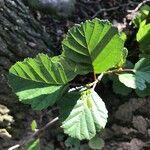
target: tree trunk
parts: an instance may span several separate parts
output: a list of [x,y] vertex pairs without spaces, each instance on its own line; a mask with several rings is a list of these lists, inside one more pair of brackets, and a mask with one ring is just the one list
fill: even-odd
[[11,91],[7,84],[7,78],[6,76],[11,65],[15,63],[17,60],[21,60],[26,57],[30,57],[34,56],[38,53],[41,52],[50,53],[52,52],[48,49],[51,47],[50,42],[51,44],[49,35],[45,32],[42,26],[34,17],[30,12],[28,8],[23,4],[23,0],[0,0],[0,103],[3,104],[7,104],[7,106],[11,105],[11,104],[14,100],[14,96],[11,96]]

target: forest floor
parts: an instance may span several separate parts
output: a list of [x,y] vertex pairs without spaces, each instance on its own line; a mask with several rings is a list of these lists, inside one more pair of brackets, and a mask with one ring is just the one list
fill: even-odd
[[[95,88],[101,96],[105,102],[109,113],[109,117],[107,125],[101,137],[105,140],[105,145],[104,150],[150,150],[150,98],[138,98],[136,94],[133,92],[128,96],[121,96],[113,93],[111,83],[104,85],[99,85]],[[137,49],[137,45],[134,41],[136,31],[131,24],[129,26],[130,18],[130,14],[129,10],[134,10],[142,0],[102,0],[77,0],[74,14],[70,18],[61,20],[55,19],[48,15],[41,14],[40,18],[37,18],[42,24],[45,28],[45,30],[52,36],[53,49],[55,49],[57,54],[60,54],[61,46],[61,42],[65,34],[71,26],[75,23],[79,23],[87,19],[91,19],[95,17],[102,19],[107,19],[115,25],[121,30],[123,29],[130,37],[127,42],[126,46],[129,50],[129,54],[131,54],[129,59],[137,59],[137,53],[135,52]],[[25,139],[32,133],[31,128],[31,124],[32,120],[37,120],[39,127],[43,126],[53,118],[56,116],[57,112],[55,109],[53,110],[48,109],[41,112],[35,112],[28,106],[16,102],[16,105],[11,107],[10,110],[6,107],[0,105],[0,115],[6,118],[4,122],[0,120],[0,125],[5,127],[9,133],[0,139],[0,150],[7,150],[11,146],[15,145],[21,140]],[[65,145],[65,141],[67,137],[63,133],[59,127],[59,123],[57,123],[46,130],[41,136],[42,150],[63,150],[68,149]],[[86,140],[81,143],[80,149],[85,150],[89,150]],[[135,49],[134,53],[132,50]],[[36,12],[31,12],[35,13],[36,16]]]

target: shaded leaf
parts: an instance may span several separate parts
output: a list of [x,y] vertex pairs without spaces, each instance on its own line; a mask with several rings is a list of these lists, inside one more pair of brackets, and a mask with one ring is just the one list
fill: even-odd
[[96,136],[89,141],[89,143],[88,143],[90,148],[96,150],[102,150],[100,149],[104,148],[105,143],[104,140],[96,135]]
[[136,89],[135,91],[136,93],[139,97],[143,97],[150,96],[150,84],[145,84],[147,85],[145,89],[143,90]]
[[100,73],[105,71],[115,66],[120,60],[121,54],[122,54],[122,50],[124,46],[124,42],[121,38],[120,34],[118,32],[117,28],[113,27],[108,21],[102,21],[96,18],[92,20],[93,21],[88,20],[85,22],[78,25],[76,25],[69,30],[65,39],[63,40],[62,45],[63,51],[63,55],[75,62],[78,66],[79,69],[80,65],[84,65],[86,69],[83,72],[81,68],[78,73],[83,74],[85,74],[91,72]]
[[66,147],[71,148],[79,148],[80,146],[80,141],[77,139],[70,137],[69,136],[65,142]]
[[35,140],[34,140],[26,144],[25,149],[26,150],[40,150],[40,143],[39,139]]
[[113,91],[117,94],[124,95],[125,96],[132,92],[132,89],[126,86],[122,83],[120,82],[117,76],[113,76],[112,81],[113,81],[113,85],[112,88],[113,86]]
[[136,63],[134,68],[136,76],[138,76],[143,79],[147,82],[150,83],[150,59],[143,58],[141,59]]
[[107,110],[104,103],[97,93],[91,89],[88,89],[88,90],[77,92],[71,92],[66,95],[61,102],[60,107],[60,117],[62,124],[62,126],[61,126],[64,130],[65,133],[74,138],[78,138],[80,140],[93,138],[96,134],[96,132],[100,132],[105,126],[107,121],[108,114],[107,116]]

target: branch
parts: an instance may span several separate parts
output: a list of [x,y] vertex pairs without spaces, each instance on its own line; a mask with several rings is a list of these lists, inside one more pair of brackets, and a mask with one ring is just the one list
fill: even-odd
[[128,16],[126,17],[132,21],[129,23],[130,26],[132,23],[133,18],[134,19],[138,11],[141,7],[143,5],[147,3],[148,2],[150,2],[150,0],[144,0],[143,2],[139,3],[135,9],[133,10],[129,10],[127,11],[131,14],[126,15]]
[[119,69],[121,70],[115,69],[116,70],[111,70],[100,74],[97,79],[93,82],[85,86],[89,88],[89,87],[93,87],[91,88],[95,89],[97,83],[101,81],[102,77],[106,74],[116,74],[126,72],[135,72],[135,70],[133,69]]
[[56,120],[57,122],[59,118],[57,117],[55,118],[49,122],[43,127],[35,132],[25,140],[20,142],[20,143],[13,146],[8,149],[9,150],[14,150],[28,143],[34,139],[38,138],[39,135],[50,126],[56,122]]
[[121,4],[115,7],[107,8],[103,8],[96,12],[92,17],[93,18],[94,18],[98,15],[103,12],[107,12],[111,11],[116,10],[119,8],[128,6],[133,4],[134,3],[136,2],[130,2],[126,4]]
[[118,70],[114,69],[116,70],[111,70],[104,73],[107,74],[113,74],[114,72],[114,74],[126,72],[135,72],[135,70],[133,69],[118,69],[120,70],[116,69]]

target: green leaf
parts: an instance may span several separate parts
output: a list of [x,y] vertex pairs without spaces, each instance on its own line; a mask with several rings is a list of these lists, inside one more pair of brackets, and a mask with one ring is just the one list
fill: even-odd
[[134,68],[134,64],[130,61],[127,60],[124,66],[124,68],[133,69]]
[[80,141],[77,139],[70,137],[69,136],[65,142],[66,147],[71,148],[79,148],[80,146]]
[[67,83],[75,77],[76,75],[72,69],[70,65],[63,57],[59,56],[51,58],[44,54],[40,54],[35,58],[28,58],[26,59],[22,62],[18,62],[10,68],[9,73],[9,83],[18,97],[20,101],[27,104],[31,104],[32,108],[36,110],[39,110],[44,109],[51,105],[53,105],[56,101],[60,99],[62,95],[65,91],[67,87]]
[[91,89],[88,89],[78,92],[73,91],[68,93],[63,99],[59,105],[60,105],[60,117],[62,124],[62,126],[61,126],[64,130],[65,133],[74,138],[76,138],[80,140],[93,138],[96,134],[96,132],[100,132],[105,126],[107,121],[108,113],[107,115],[107,110],[104,103],[97,93],[93,90]]
[[33,132],[34,131],[37,129],[37,125],[36,120],[33,120],[31,124],[31,128]]
[[135,91],[136,93],[139,97],[143,97],[150,96],[150,84],[145,84],[148,86],[143,90],[136,89]]
[[125,85],[130,88],[137,89],[137,88],[141,90],[144,90],[146,87],[145,80],[141,78],[140,77],[135,75],[136,74],[127,73],[123,73],[125,74],[120,74],[119,77],[120,82],[121,82]]
[[102,150],[102,147],[103,149],[105,144],[104,140],[96,135],[96,136],[89,141],[89,143],[88,143],[90,148],[96,150]]
[[124,95],[125,96],[132,92],[132,89],[127,87],[122,83],[120,82],[117,76],[114,76],[111,78],[113,82],[113,86],[111,87],[113,87],[113,91],[117,94]]
[[134,75],[133,73],[128,73],[120,74],[119,77],[120,82],[121,82],[127,86],[128,87],[135,89],[144,90],[146,87],[146,82],[150,83],[150,59],[144,58],[141,59],[136,63],[133,71],[134,71]]
[[146,21],[143,21],[140,25],[139,31],[138,32],[136,36],[137,40],[139,43],[139,47],[141,52],[142,52],[141,56],[145,57],[150,58],[150,23],[148,24],[146,24]]
[[126,59],[128,54],[128,50],[125,48],[123,48],[122,52],[119,63],[117,64],[117,68],[122,67],[123,67],[126,62]]
[[35,140],[34,140],[30,142],[25,146],[25,150],[40,150],[40,143],[39,139]]
[[150,83],[150,58],[148,59],[149,58],[145,59],[147,58],[143,58],[141,59],[136,63],[134,68],[136,76],[138,76],[147,82]]
[[79,72],[81,74],[85,74],[91,72],[100,73],[105,71],[115,66],[120,61],[121,53],[122,55],[122,50],[124,47],[124,42],[121,38],[121,36],[118,32],[118,29],[114,27],[107,21],[100,20],[96,18],[92,20],[93,21],[88,20],[85,22],[78,25],[76,25],[69,30],[66,37],[62,42],[63,54],[65,56],[77,64],[79,68],[84,65],[86,69],[83,72],[81,68]]
[[150,10],[150,6],[149,5],[145,5],[141,7],[138,13],[134,19],[133,22],[136,27],[139,27],[141,23],[142,22],[147,19],[148,19],[149,15],[148,17]]

